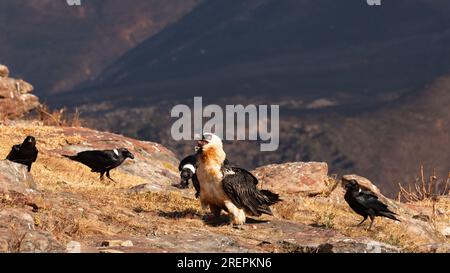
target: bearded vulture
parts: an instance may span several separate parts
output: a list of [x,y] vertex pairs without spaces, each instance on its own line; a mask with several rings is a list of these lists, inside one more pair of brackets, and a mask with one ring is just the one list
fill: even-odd
[[232,224],[237,225],[241,225],[245,223],[246,219],[246,215],[253,216],[260,216],[263,214],[273,215],[269,206],[281,201],[278,194],[273,193],[267,190],[257,190],[258,179],[249,172],[239,167],[224,164],[226,156],[221,139],[216,135],[209,133],[204,133],[202,139],[197,144],[197,157],[198,165],[196,174],[200,187],[200,201],[203,208],[209,207],[215,217],[219,217],[221,210],[227,211],[230,216]]

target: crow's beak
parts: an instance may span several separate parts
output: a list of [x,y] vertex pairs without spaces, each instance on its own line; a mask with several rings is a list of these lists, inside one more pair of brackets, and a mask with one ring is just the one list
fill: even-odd
[[134,155],[131,153],[129,153],[129,158],[131,159],[135,159]]
[[201,139],[203,140],[199,140],[197,143],[197,147],[201,148],[202,147],[208,144],[209,142],[207,140]]

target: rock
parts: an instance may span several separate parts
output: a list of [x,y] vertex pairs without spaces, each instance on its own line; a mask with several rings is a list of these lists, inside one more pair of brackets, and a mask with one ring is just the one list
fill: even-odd
[[131,194],[145,193],[152,192],[158,192],[163,190],[162,187],[153,183],[148,183],[146,184],[142,184],[135,186],[134,186],[128,190],[128,193]]
[[282,249],[289,253],[400,253],[401,249],[397,247],[386,244],[368,239],[365,238],[361,239],[344,239],[335,241],[331,240],[328,242],[314,244],[316,243],[303,244],[289,240],[283,240],[277,243]]
[[259,180],[262,188],[272,190],[278,193],[289,194],[314,194],[322,192],[326,189],[326,183],[328,179],[328,166],[326,163],[314,162],[293,162],[295,163],[275,164],[260,167],[254,170],[253,173]]
[[31,232],[27,232],[20,242],[19,252],[24,253],[60,253],[65,251],[64,247],[58,242],[54,239],[52,235],[46,232],[38,231],[33,231]]
[[298,223],[284,222],[276,220],[270,223],[259,226],[259,234],[266,234],[267,241],[275,247],[275,252],[304,253],[362,253],[366,252],[379,253],[394,253],[401,252],[400,248],[373,240],[368,238],[350,238],[343,235],[337,231],[332,229],[317,228]]
[[28,207],[32,207],[34,211],[38,210],[38,206],[36,205],[34,200],[38,194],[36,190],[36,185],[33,178],[27,170],[26,166],[5,160],[0,160],[0,199],[3,202],[12,206]]
[[62,150],[55,150],[55,154],[74,154],[84,150],[103,149],[110,149],[113,147],[125,147],[135,155],[135,159],[124,162],[118,169],[125,173],[139,177],[149,182],[156,187],[160,187],[162,190],[166,190],[174,181],[178,179],[178,160],[175,156],[172,151],[156,143],[137,140],[112,133],[100,132],[85,128],[80,128],[66,127],[61,134],[68,138],[73,138],[82,139],[79,143],[64,146]]
[[423,245],[421,246],[421,250],[428,253],[450,253],[450,244],[448,243],[433,243],[435,244],[431,244]]
[[125,240],[127,241],[123,241],[121,245],[123,247],[132,247],[134,246],[132,241],[130,240]]
[[6,160],[0,160],[0,192],[6,193],[13,192],[22,194],[26,195],[36,189],[36,185],[33,178],[27,170],[26,166]]
[[43,253],[49,253],[64,252],[65,248],[61,244],[56,241],[50,233],[44,231],[36,230],[34,226],[34,219],[29,213],[22,209],[14,209],[9,208],[1,210],[0,214],[0,251],[9,252]]
[[0,64],[0,77],[6,78],[9,77],[9,70],[7,66]]
[[430,222],[431,219],[430,218],[428,215],[421,213],[418,214],[413,216],[412,218],[415,219],[420,220],[424,222]]
[[100,253],[123,253],[125,252],[117,250],[111,249],[103,249],[98,252]]
[[108,241],[104,241],[101,243],[101,247],[133,247],[133,242],[130,240],[124,240],[126,241],[118,240],[106,240]]
[[383,195],[378,188],[368,179],[358,175],[353,174],[349,175],[345,175],[341,178],[343,183],[354,178],[363,189],[372,191],[378,196],[381,201],[389,206],[389,208],[398,214],[398,218],[406,225],[406,230],[411,233],[416,234],[417,238],[425,242],[430,243],[440,242],[442,239],[442,235],[435,229],[430,221],[426,220],[430,218],[421,212],[417,210],[413,209],[411,205],[401,203],[388,198]]
[[357,181],[361,188],[365,190],[369,190],[376,194],[382,202],[386,203],[389,207],[393,208],[396,212],[399,212],[403,214],[405,213],[411,216],[416,215],[417,215],[417,213],[410,210],[405,206],[404,206],[400,203],[388,198],[382,194],[378,187],[368,179],[364,177],[354,174],[347,174],[342,177],[342,183],[345,183],[347,181],[353,180],[353,179]]
[[406,224],[405,232],[407,232],[412,233],[416,235],[417,239],[427,243],[434,243],[442,241],[442,234],[440,234],[438,230],[436,230],[432,224],[432,223],[421,221],[423,220],[412,219],[414,218],[410,217],[403,215],[402,220],[403,223]]
[[441,230],[441,232],[444,236],[449,237],[450,237],[450,226],[445,226],[447,227],[443,227]]
[[3,66],[0,66],[0,117],[7,118],[19,118],[34,109],[40,106],[39,101],[37,97],[31,94],[33,87],[32,85],[22,80],[13,79],[3,75],[8,75],[9,73],[7,68]]
[[66,245],[66,249],[67,253],[81,253],[81,244],[79,242],[75,241],[71,241]]
[[370,180],[364,177],[354,174],[347,174],[342,177],[342,181],[345,183],[346,181],[355,180],[357,181],[361,188],[365,190],[369,190],[378,195],[383,197],[385,196],[381,194],[381,192],[377,186],[373,184]]
[[[135,252],[161,252],[178,253],[182,252],[195,253],[231,253],[235,252],[240,253],[259,253],[263,252],[294,253],[314,253],[318,252],[335,253],[353,253],[358,252],[387,253],[394,253],[401,252],[400,248],[373,240],[368,238],[350,238],[334,230],[313,227],[299,223],[277,220],[270,222],[256,224],[258,232],[254,232],[253,226],[245,226],[240,230],[236,230],[226,235],[203,228],[197,228],[182,234],[182,236],[175,234],[169,234],[151,235],[144,239],[135,239],[132,241],[137,241],[139,246],[129,250]],[[239,233],[250,231],[244,236]]]

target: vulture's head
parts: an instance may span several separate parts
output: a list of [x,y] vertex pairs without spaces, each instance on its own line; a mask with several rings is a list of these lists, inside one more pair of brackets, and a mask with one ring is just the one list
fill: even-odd
[[210,133],[204,133],[202,137],[202,139],[197,142],[197,150],[202,154],[204,159],[213,160],[219,164],[223,163],[223,160],[224,162],[226,156],[224,150],[223,152],[223,147],[222,140],[217,135]]
[[202,137],[202,139],[197,142],[197,146],[200,150],[205,151],[213,149],[223,149],[223,146],[222,141],[217,135],[210,133],[204,133]]

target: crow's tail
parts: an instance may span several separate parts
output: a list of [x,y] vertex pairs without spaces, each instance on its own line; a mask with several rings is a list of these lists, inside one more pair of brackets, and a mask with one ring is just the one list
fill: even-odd
[[77,161],[77,156],[63,155],[63,157],[69,158],[69,159]]
[[393,220],[401,222],[396,216],[397,216],[397,214],[391,211],[382,211],[384,212],[379,213],[383,216]]

